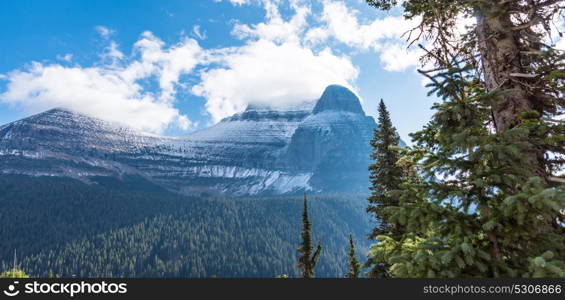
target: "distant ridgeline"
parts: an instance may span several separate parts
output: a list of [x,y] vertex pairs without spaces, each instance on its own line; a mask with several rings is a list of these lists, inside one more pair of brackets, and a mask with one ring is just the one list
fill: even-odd
[[15,174],[35,176],[54,176],[75,178],[85,182],[95,182],[95,178],[110,177],[121,179],[132,176],[141,177],[170,191],[186,195],[222,195],[235,196],[296,194],[305,190],[314,193],[342,192],[346,193],[359,192],[366,193],[369,185],[367,168],[371,151],[369,143],[376,124],[372,117],[366,116],[356,95],[344,87],[333,85],[326,88],[321,97],[314,105],[283,109],[250,105],[246,111],[225,119],[213,126],[181,137],[162,137],[143,133],[121,125],[108,122],[63,109],[55,109],[0,127],[0,173],[5,174]]

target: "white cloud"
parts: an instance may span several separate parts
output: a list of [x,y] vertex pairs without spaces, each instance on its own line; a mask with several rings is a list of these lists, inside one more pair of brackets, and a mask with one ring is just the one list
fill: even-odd
[[[236,6],[253,3],[261,4],[265,11],[265,20],[255,24],[236,23],[232,29],[232,35],[244,41],[242,46],[203,50],[196,40],[184,37],[176,45],[168,46],[150,32],[144,32],[134,46],[132,54],[124,54],[117,43],[111,39],[114,31],[104,26],[95,26],[96,31],[107,41],[107,46],[101,55],[101,61],[90,67],[79,66],[67,67],[57,64],[34,63],[27,67],[0,76],[8,82],[6,91],[0,95],[0,101],[35,113],[58,105],[110,120],[122,122],[142,130],[160,132],[170,126],[188,129],[192,122],[176,108],[175,97],[179,89],[186,89],[206,99],[205,108],[214,122],[244,109],[250,103],[267,103],[274,106],[283,106],[306,100],[315,100],[328,84],[341,84],[354,89],[359,70],[348,55],[338,54],[340,50],[330,50],[330,45],[338,48],[349,47],[356,51],[367,51],[378,55],[385,71],[401,71],[418,64],[419,50],[406,50],[401,35],[414,26],[413,22],[392,16],[360,22],[359,13],[341,1],[320,0],[323,8],[319,17],[312,10],[311,2],[299,0],[228,0]],[[199,74],[201,80],[191,87],[180,81],[181,75],[194,73],[194,69],[199,65],[203,67]],[[198,24],[192,28],[192,34],[199,39],[206,39],[206,34]],[[291,16],[281,15],[281,7],[286,4],[285,12],[291,12]],[[146,88],[146,83],[156,81],[157,88]],[[72,55],[66,58],[62,56],[60,60],[70,62]]]
[[73,54],[69,53],[62,55],[57,55],[56,58],[61,61],[67,62],[71,62],[73,57]]
[[[135,45],[135,54],[126,62],[120,64],[115,62],[94,67],[83,67],[79,66],[67,67],[57,64],[44,64],[35,62],[24,69],[13,71],[5,75],[4,79],[8,81],[6,91],[0,95],[0,102],[12,105],[33,113],[56,107],[64,107],[104,119],[124,123],[137,129],[158,133],[170,126],[186,129],[191,126],[191,121],[174,107],[174,98],[180,75],[191,72],[197,64],[202,51],[195,40],[185,38],[176,45],[165,49],[163,42],[147,31]],[[145,90],[140,81],[155,77],[159,85],[159,90]]]
[[105,47],[104,52],[100,54],[100,56],[104,62],[106,62],[110,64],[110,65],[117,66],[120,62],[120,61],[126,57],[123,52],[122,53],[119,49],[119,45],[114,41],[110,41],[107,47]]
[[317,53],[293,43],[277,44],[271,41],[261,39],[240,48],[236,48],[214,54],[213,57],[222,67],[210,69],[202,73],[202,82],[193,88],[194,94],[207,98],[206,107],[214,122],[243,110],[250,103],[261,103],[273,106],[285,106],[295,104],[302,101],[317,99],[325,87],[330,84],[339,84],[351,87],[354,80],[358,75],[358,70],[347,57],[336,56],[328,48]]
[[[416,58],[421,54],[418,49],[407,50],[405,40],[404,34],[416,26],[418,23],[418,19],[406,20],[401,16],[388,16],[381,19],[375,19],[365,24],[360,23],[358,16],[359,12],[347,6],[344,2],[338,1],[323,0],[323,10],[320,19],[322,25],[309,29],[305,36],[306,41],[314,44],[318,44],[326,41],[331,38],[350,47],[361,50],[368,51],[381,52],[380,58],[384,65],[386,71],[402,71],[408,68],[420,64]],[[405,55],[409,55],[406,60],[399,59],[401,55]]]
[[[228,1],[234,5],[239,5],[248,4],[252,1],[248,0],[226,0]],[[213,0],[216,2],[220,2],[223,0]]]
[[410,67],[419,65],[420,64],[419,60],[422,54],[419,49],[407,49],[405,45],[397,44],[388,44],[383,46],[382,45],[382,50],[379,58],[383,64],[383,68],[388,71],[402,71]]
[[193,33],[197,38],[201,40],[205,40],[207,37],[206,32],[203,32],[200,27],[200,25],[194,25],[193,28]]
[[[383,40],[388,39],[404,40],[403,34],[414,27],[418,24],[418,20],[406,20],[401,16],[388,16],[381,19],[376,19],[364,24],[361,23],[358,16],[359,12],[349,7],[343,2],[323,0],[323,11],[320,19],[324,22],[322,29],[327,33],[326,37],[332,37],[341,42],[349,46],[362,49],[380,50]],[[320,30],[320,28],[315,28],[311,30]]]
[[118,49],[118,45],[116,42],[112,41],[109,46],[108,49],[107,55],[110,57],[118,59],[122,59],[124,56],[124,54]]
[[300,43],[303,39],[302,34],[308,25],[307,18],[311,13],[309,6],[301,6],[294,2],[291,5],[294,11],[294,14],[289,21],[285,21],[281,15],[277,4],[271,1],[265,0],[264,3],[264,8],[266,12],[266,21],[254,25],[240,24],[236,24],[232,32],[235,36],[241,39],[252,38],[263,39],[276,42],[289,42]]
[[135,43],[135,50],[140,53],[141,59],[129,65],[123,72],[124,77],[133,79],[142,78],[155,74],[158,75],[159,84],[162,91],[159,97],[160,100],[167,101],[174,101],[175,89],[179,81],[179,75],[190,73],[199,63],[202,59],[204,52],[195,40],[184,37],[177,45],[165,50],[163,49],[164,43],[150,32],[144,32],[141,39]]
[[263,0],[266,20],[257,24],[236,24],[232,32],[234,36],[247,41],[245,46],[217,50],[208,52],[208,62],[213,65],[201,73],[201,82],[192,89],[193,93],[207,99],[206,108],[214,122],[241,111],[250,103],[258,103],[282,107],[317,99],[325,87],[331,84],[339,84],[353,88],[353,83],[360,73],[347,56],[337,55],[327,47],[318,47],[314,50],[305,43],[304,36],[308,24],[307,19],[311,12],[311,8],[296,1],[289,1],[294,13],[287,21],[281,15],[276,1]]
[[115,32],[107,27],[100,25],[96,26],[95,25],[95,30],[104,38],[108,38]]
[[[322,13],[314,25],[312,9],[306,1],[295,0],[291,1],[264,0],[259,1],[265,10],[265,21],[254,24],[236,24],[231,32],[234,36],[247,42],[245,46],[218,50],[209,53],[208,60],[219,65],[207,69],[201,73],[201,82],[192,89],[194,93],[207,99],[206,108],[215,121],[244,109],[248,103],[262,102],[282,106],[298,101],[313,100],[319,96],[324,87],[330,84],[340,84],[352,87],[359,74],[358,68],[354,66],[349,57],[342,55],[338,55],[327,47],[330,37],[339,44],[356,49],[378,53],[385,70],[392,71],[401,71],[419,64],[420,49],[407,50],[401,35],[414,27],[417,21],[405,21],[402,16],[377,19],[364,24],[359,21],[358,12],[350,8],[343,2],[324,0]],[[294,14],[286,18],[281,15],[280,6],[287,2]]]

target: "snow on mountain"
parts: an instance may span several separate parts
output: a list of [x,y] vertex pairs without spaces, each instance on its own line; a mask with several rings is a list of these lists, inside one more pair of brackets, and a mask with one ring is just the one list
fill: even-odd
[[313,114],[317,114],[321,112],[328,111],[349,112],[360,115],[364,115],[364,112],[361,106],[361,104],[357,96],[352,92],[348,89],[338,85],[331,85],[326,88],[321,97],[317,102],[313,110]]
[[243,112],[227,118],[215,125],[182,137],[164,137],[143,133],[119,124],[111,123],[63,109],[55,109],[21,120],[0,127],[0,173],[39,176],[62,176],[76,178],[88,182],[97,176],[110,176],[119,178],[132,175],[140,176],[173,191],[186,194],[198,194],[202,193],[238,195],[283,194],[304,190],[323,191],[365,191],[368,185],[369,143],[375,123],[373,118],[366,116],[361,107],[359,100],[352,92],[341,86],[329,86],[313,108],[309,102],[299,107],[285,109],[251,106]]

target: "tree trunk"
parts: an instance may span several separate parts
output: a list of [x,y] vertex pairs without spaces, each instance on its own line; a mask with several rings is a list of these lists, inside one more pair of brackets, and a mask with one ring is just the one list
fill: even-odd
[[[530,95],[524,86],[520,84],[520,80],[531,80],[527,78],[513,78],[510,74],[524,74],[520,49],[519,32],[514,30],[509,14],[500,11],[496,4],[487,4],[477,10],[477,33],[479,50],[481,57],[484,76],[487,91],[492,91],[498,88],[512,91],[503,95],[501,99],[492,105],[492,114],[495,128],[497,133],[501,133],[518,125],[521,121],[519,117],[520,113],[536,109],[535,97]],[[539,176],[545,180],[547,176],[543,162],[543,151],[533,146],[524,152],[525,162],[524,170],[528,176]]]

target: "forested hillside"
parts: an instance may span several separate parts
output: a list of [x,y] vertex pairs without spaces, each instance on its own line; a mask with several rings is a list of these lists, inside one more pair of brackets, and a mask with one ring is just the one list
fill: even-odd
[[[18,252],[22,269],[32,276],[47,276],[51,274],[67,277],[74,275],[84,277],[214,277],[272,277],[282,274],[296,275],[296,249],[299,241],[302,204],[302,196],[291,196],[275,198],[191,198],[168,193],[138,178],[117,182],[98,179],[99,184],[87,184],[69,179],[53,178],[0,177],[0,215],[4,224],[0,229],[2,269],[9,269],[14,249]],[[324,248],[316,272],[318,277],[342,277],[347,271],[346,246],[350,232],[358,242],[360,256],[366,252],[365,236],[369,227],[362,197],[328,196],[310,196],[310,206],[314,237],[322,241]]]

